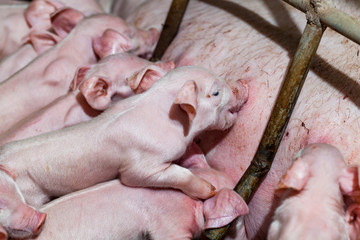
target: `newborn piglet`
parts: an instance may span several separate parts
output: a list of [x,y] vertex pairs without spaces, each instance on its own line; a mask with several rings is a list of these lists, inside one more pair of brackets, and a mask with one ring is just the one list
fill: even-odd
[[[193,173],[200,174],[220,190],[214,197],[205,201],[195,200],[176,190],[168,189],[134,188],[125,186],[118,180],[114,180],[91,187],[59,198],[41,207],[41,211],[49,214],[42,232],[36,240],[49,239],[55,240],[60,239],[150,239],[158,240],[167,239],[193,239],[199,236],[204,228],[220,227],[230,222],[236,217],[247,213],[248,209],[243,199],[231,189],[231,181],[228,175],[211,168],[207,164],[204,156],[197,146],[193,142],[180,163],[190,168]],[[62,226],[61,230],[57,226]]]
[[27,139],[6,144],[0,148],[0,158],[1,164],[16,175],[16,181],[26,200],[34,206],[40,206],[52,198],[64,195],[114,178],[119,177],[123,184],[131,186],[173,188],[181,190],[188,195],[194,198],[207,199],[215,194],[215,189],[209,182],[193,174],[187,169],[172,163],[183,155],[195,136],[206,130],[217,129],[226,129],[232,126],[236,119],[241,106],[247,99],[247,88],[240,82],[233,82],[230,87],[224,80],[203,68],[189,66],[175,69],[164,76],[145,92],[117,102],[99,116],[89,121],[68,128]]
[[343,198],[343,194],[349,194],[354,191],[354,187],[358,188],[358,184],[354,184],[354,173],[351,166],[346,165],[341,154],[335,147],[325,144],[310,144],[299,152],[291,166],[278,184],[277,194],[281,195],[281,203],[276,210],[268,234],[268,239],[336,239],[349,239],[349,232],[357,231],[356,235],[359,235],[358,221],[346,221],[344,210],[345,205]]

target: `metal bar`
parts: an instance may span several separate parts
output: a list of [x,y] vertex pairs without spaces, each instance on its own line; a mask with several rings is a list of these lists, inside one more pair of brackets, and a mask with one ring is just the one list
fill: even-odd
[[324,0],[282,0],[300,10],[306,13],[312,8],[320,19],[320,21],[329,27],[346,37],[359,44],[360,44],[360,21],[337,9],[330,5],[330,3]]
[[[248,203],[270,169],[274,158],[282,138],[293,109],[307,75],[311,62],[320,42],[323,32],[325,29],[318,25],[308,22],[305,29],[290,67],[287,75],[282,86],[262,139],[259,145],[256,153],[250,165],[234,189],[244,200]],[[217,240],[221,239],[230,225],[217,229],[212,229],[205,231],[205,236],[213,240]]]
[[150,61],[159,61],[172,41],[175,37],[177,33],[182,20],[184,14],[188,4],[189,0],[173,0],[170,8],[165,22],[161,33],[157,44],[152,57],[151,56]]

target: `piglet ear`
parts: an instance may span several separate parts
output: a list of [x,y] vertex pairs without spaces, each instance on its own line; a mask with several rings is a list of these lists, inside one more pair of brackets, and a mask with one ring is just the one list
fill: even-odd
[[84,17],[84,15],[80,12],[74,9],[70,8],[62,8],[56,12],[51,15],[51,19],[52,25],[55,31],[61,38],[65,38],[71,31]]
[[[342,194],[353,197],[354,198],[360,198],[359,175],[359,170],[360,170],[359,166],[348,166],[342,170],[339,180],[339,184]],[[360,199],[358,199],[359,201],[360,203]]]
[[31,2],[28,7],[24,12],[24,16],[26,21],[28,24],[32,29],[43,30],[47,30],[51,27],[50,14],[51,14],[56,11],[59,7],[63,6],[59,3],[55,1],[53,2],[45,0],[37,0]]
[[70,86],[70,90],[75,90],[80,84],[83,80],[88,71],[92,68],[91,67],[90,65],[88,66],[83,66],[77,69],[77,70]]
[[358,240],[360,235],[360,205],[356,203],[353,203],[349,205],[346,210],[346,222],[348,223],[349,231],[349,235],[351,240]]
[[31,43],[34,49],[39,55],[58,43],[58,42],[62,40],[56,35],[50,32],[46,31],[32,31],[27,37],[27,42]]
[[249,210],[246,203],[237,193],[232,190],[224,188],[219,191],[215,196],[205,201],[204,204],[205,229],[222,227],[233,221],[236,218],[242,215],[248,214]]
[[106,29],[108,30],[105,30],[101,37],[97,38],[94,39],[93,43],[93,47],[94,51],[98,56],[101,59],[109,55],[110,55],[118,53],[122,53],[130,50],[133,48],[133,44],[131,40],[127,37],[121,33],[115,30],[111,29]]
[[1,224],[0,225],[0,240],[7,240],[7,232]]
[[191,123],[196,114],[197,106],[197,86],[195,81],[193,80],[188,80],[182,87],[178,92],[175,99],[174,104],[179,104],[180,106],[188,115],[190,121]]
[[105,110],[109,106],[111,101],[111,97],[113,94],[110,87],[110,83],[104,79],[97,77],[93,77],[85,79],[81,84],[80,83],[79,89],[91,107],[96,110]]
[[149,89],[153,84],[164,76],[164,75],[168,72],[163,69],[155,65],[150,65],[146,67],[143,70],[129,78],[128,80],[128,84],[133,91],[134,93],[138,94],[143,92]]
[[309,166],[301,157],[299,157],[295,159],[295,160],[287,171],[281,179],[276,188],[277,193],[281,193],[281,191],[290,188],[295,190],[300,191],[303,189],[307,182],[309,178],[310,173]]

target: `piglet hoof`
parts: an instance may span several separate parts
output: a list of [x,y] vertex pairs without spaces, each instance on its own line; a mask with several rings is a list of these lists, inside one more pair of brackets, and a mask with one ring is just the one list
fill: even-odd
[[216,188],[210,183],[204,179],[197,176],[194,176],[194,177],[191,182],[187,184],[186,188],[183,188],[182,191],[186,194],[192,198],[197,199],[204,199],[202,200],[208,199],[215,196],[216,194]]

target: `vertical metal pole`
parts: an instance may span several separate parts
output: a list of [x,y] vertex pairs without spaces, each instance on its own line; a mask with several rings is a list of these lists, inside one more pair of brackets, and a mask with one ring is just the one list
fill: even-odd
[[179,28],[184,14],[188,4],[189,0],[173,0],[170,8],[165,22],[157,44],[152,57],[151,57],[150,61],[154,61],[153,62],[161,60],[162,57],[168,47],[177,34]]
[[[250,165],[234,189],[244,200],[248,203],[270,169],[272,163],[282,138],[293,109],[307,75],[312,59],[316,52],[325,28],[320,25],[313,22],[308,22],[305,29],[290,67],[287,75],[282,86],[262,139],[255,155]],[[221,239],[226,232],[230,225],[217,229],[212,229],[205,231],[205,235],[210,239],[215,240]]]

